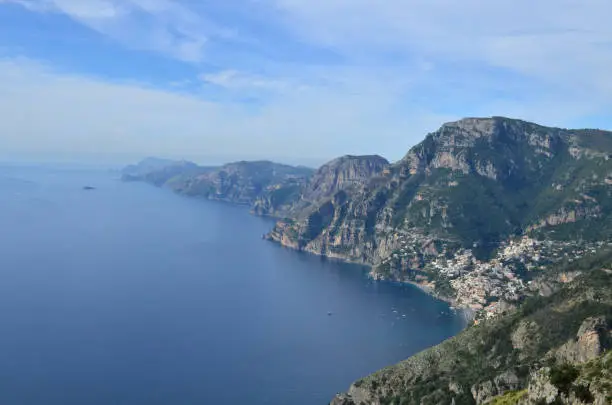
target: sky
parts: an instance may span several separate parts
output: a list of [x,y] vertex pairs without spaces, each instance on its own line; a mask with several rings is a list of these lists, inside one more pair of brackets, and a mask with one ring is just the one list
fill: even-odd
[[128,161],[147,156],[191,159],[206,164],[242,159],[270,159],[284,162],[316,165],[343,154],[379,154],[393,161],[401,158],[409,148],[446,122],[469,116],[507,116],[559,127],[612,129],[612,0],[71,0],[0,0],[0,160]]

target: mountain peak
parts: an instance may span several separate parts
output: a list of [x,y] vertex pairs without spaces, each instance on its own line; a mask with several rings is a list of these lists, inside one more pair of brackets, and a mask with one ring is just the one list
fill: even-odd
[[331,197],[335,193],[340,190],[365,184],[371,178],[380,174],[389,166],[389,162],[383,157],[376,155],[346,155],[335,159],[325,164],[315,172],[304,194],[311,200],[315,201]]
[[491,117],[469,117],[456,121],[446,123],[436,132],[442,134],[451,133],[463,135],[473,139],[483,137],[491,137],[505,130],[509,130],[515,133],[521,133],[526,134],[536,132],[543,129],[550,131],[558,131],[558,128],[547,128],[534,123],[518,119],[499,116]]
[[370,162],[375,164],[384,165],[390,164],[384,157],[377,155],[352,155],[348,154],[334,159],[325,164],[324,166],[335,166],[344,164],[352,162],[354,163],[361,162]]

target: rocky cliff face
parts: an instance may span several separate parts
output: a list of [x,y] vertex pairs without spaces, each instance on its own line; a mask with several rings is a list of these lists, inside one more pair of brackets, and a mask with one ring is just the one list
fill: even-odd
[[390,164],[387,160],[379,156],[356,156],[346,155],[328,162],[315,171],[310,180],[297,189],[290,184],[278,190],[289,196],[279,208],[274,204],[270,204],[264,200],[255,205],[263,207],[258,211],[280,217],[286,217],[305,218],[315,210],[324,205],[341,191],[346,195],[356,192],[372,179],[381,175]]
[[373,178],[380,176],[389,167],[389,162],[385,159],[377,155],[367,156],[357,156],[347,155],[331,161],[319,168],[314,174],[304,189],[301,198],[302,200],[298,207],[305,206],[312,204],[322,204],[331,198],[340,191],[344,191],[349,193],[358,191]]
[[288,214],[289,218],[280,221],[267,237],[272,240],[278,241],[286,246],[322,255],[366,263],[375,254],[372,249],[377,249],[372,242],[375,218],[368,215],[380,208],[377,201],[363,201],[361,196],[371,191],[373,182],[382,181],[388,174],[389,163],[385,159],[378,156],[344,156],[328,163],[317,170],[303,190],[300,199],[294,203]]
[[607,352],[584,364],[575,364],[567,363],[550,367],[544,367],[531,373],[528,387],[516,403],[520,405],[538,405],[543,404],[566,405],[584,405],[588,404],[599,405],[607,405],[612,403],[612,352]]
[[582,323],[575,338],[569,341],[549,355],[554,357],[557,362],[562,363],[584,363],[596,359],[608,348],[612,347],[612,335],[608,327],[607,321],[605,317],[597,317],[593,318],[586,318]]

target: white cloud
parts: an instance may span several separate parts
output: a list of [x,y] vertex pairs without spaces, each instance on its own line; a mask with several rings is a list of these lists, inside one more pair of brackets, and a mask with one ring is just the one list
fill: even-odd
[[270,91],[279,92],[286,91],[290,89],[295,91],[299,90],[299,85],[295,83],[291,83],[288,79],[272,78],[239,71],[230,69],[211,73],[207,73],[200,75],[200,79],[206,83],[224,88],[229,90],[246,91],[252,90],[259,91]]
[[32,0],[0,0],[0,4],[7,4],[9,3],[18,4],[32,11],[40,12],[51,11],[52,9],[46,1]]
[[170,0],[2,0],[6,2],[18,3],[33,11],[63,13],[78,22],[131,48],[156,51],[187,62],[200,62],[205,56],[205,46],[211,37],[220,38],[233,36],[231,31],[221,28],[201,14],[198,14],[183,6],[179,2]]
[[70,16],[81,21],[95,21],[119,18],[123,17],[127,12],[127,10],[119,5],[111,1],[101,0],[75,1],[73,0],[54,0],[47,3],[53,5]]

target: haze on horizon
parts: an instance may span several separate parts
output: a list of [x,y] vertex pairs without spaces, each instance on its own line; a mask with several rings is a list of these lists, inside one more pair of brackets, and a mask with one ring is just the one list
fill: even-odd
[[388,0],[383,3],[370,0],[202,0],[0,0],[0,160],[87,160],[123,162],[151,155],[213,163],[242,159],[270,159],[313,166],[341,154],[380,154],[394,161],[441,123],[467,116],[504,115],[559,127],[612,129],[612,26],[608,22],[612,7],[610,0],[497,0]]

